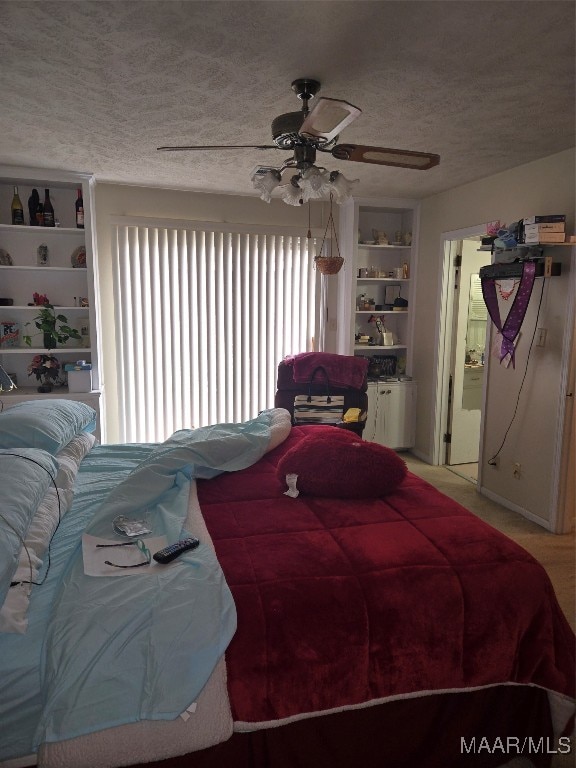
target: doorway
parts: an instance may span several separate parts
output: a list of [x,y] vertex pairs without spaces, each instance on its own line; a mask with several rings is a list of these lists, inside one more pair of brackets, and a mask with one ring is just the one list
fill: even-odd
[[491,262],[491,253],[481,249],[481,238],[486,234],[486,224],[444,234],[444,259],[442,281],[441,325],[435,432],[435,462],[474,483],[480,483],[478,465],[482,440],[482,411],[484,400],[484,367],[488,360],[486,350],[488,325],[486,308],[483,300],[479,276],[479,268]]
[[457,241],[457,251],[454,280],[454,299],[450,383],[445,464],[459,474],[476,482],[479,453],[487,320],[488,316],[482,293],[479,271],[486,262],[487,253],[480,250],[480,241],[477,237]]

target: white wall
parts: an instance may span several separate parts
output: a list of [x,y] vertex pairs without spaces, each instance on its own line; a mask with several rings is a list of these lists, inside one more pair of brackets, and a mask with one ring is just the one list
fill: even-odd
[[[418,278],[415,306],[414,375],[418,382],[416,451],[430,461],[433,454],[433,441],[437,326],[440,308],[440,274],[443,256],[441,245],[442,234],[496,220],[509,223],[534,213],[567,213],[566,230],[571,233],[575,232],[575,150],[569,150],[423,200],[421,205]],[[574,249],[558,248],[553,251],[554,260],[564,260],[562,277],[547,281],[546,292],[538,325],[549,329],[547,348],[533,353],[515,425],[501,454],[501,471],[487,468],[484,479],[486,489],[539,519],[550,520],[551,471],[560,394],[560,349],[566,321],[573,324],[574,320],[566,317],[566,299],[570,277],[570,254]],[[519,347],[515,372],[491,363],[489,367],[483,463],[499,445],[503,425],[508,425],[526,360],[524,351]],[[535,319],[538,286],[534,292],[525,327],[530,328]],[[508,470],[513,462],[522,463],[522,479],[516,481]]]
[[[206,194],[156,188],[137,187],[125,185],[97,184],[95,188],[95,224],[98,253],[99,282],[101,305],[101,354],[100,367],[105,396],[106,442],[118,442],[118,403],[115,378],[116,358],[113,292],[112,283],[112,247],[114,231],[111,216],[149,217],[153,219],[165,219],[272,225],[301,227],[303,237],[308,233],[308,206],[298,207],[290,206],[277,199],[268,204],[255,197]],[[313,228],[324,230],[323,217],[327,216],[328,208],[318,203],[312,203],[311,224]]]

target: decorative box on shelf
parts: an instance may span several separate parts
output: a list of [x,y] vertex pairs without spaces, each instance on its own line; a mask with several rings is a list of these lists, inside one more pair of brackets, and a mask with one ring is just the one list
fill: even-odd
[[92,392],[92,364],[85,361],[78,361],[72,364],[67,364],[63,367],[67,373],[68,381],[68,388],[69,392]]

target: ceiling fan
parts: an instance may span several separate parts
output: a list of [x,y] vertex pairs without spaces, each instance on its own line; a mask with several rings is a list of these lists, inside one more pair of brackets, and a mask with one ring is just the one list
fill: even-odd
[[308,190],[308,198],[321,196],[327,184],[336,181],[341,174],[335,171],[319,180],[320,169],[315,166],[317,152],[330,153],[335,159],[422,170],[427,170],[437,165],[441,159],[437,154],[347,143],[337,143],[340,132],[361,114],[361,110],[345,100],[320,97],[311,110],[308,105],[320,89],[320,83],[312,79],[298,79],[292,82],[292,89],[303,103],[300,111],[281,114],[272,121],[272,145],[233,145],[169,146],[158,147],[158,151],[198,151],[231,149],[290,150],[294,154],[277,169],[269,166],[257,166],[252,178],[255,186],[263,193],[262,197],[269,202],[271,190],[280,185],[282,172],[287,168],[296,168],[299,173],[291,178],[289,183],[294,190],[294,200],[285,200],[300,205],[304,200],[298,192],[302,190],[302,182],[315,178],[318,182]]

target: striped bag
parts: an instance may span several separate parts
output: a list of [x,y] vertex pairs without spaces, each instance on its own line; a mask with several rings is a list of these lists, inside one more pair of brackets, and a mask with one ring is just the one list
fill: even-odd
[[[294,424],[336,424],[342,421],[344,410],[344,396],[331,396],[329,379],[323,367],[317,367],[310,378],[308,394],[296,395],[294,399],[293,416]],[[315,375],[318,371],[322,371],[326,381],[326,395],[312,395],[311,390]]]

